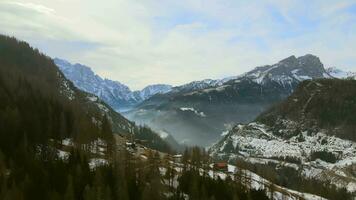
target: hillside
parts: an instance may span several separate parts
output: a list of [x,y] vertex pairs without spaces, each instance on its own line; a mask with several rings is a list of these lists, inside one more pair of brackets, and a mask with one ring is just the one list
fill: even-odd
[[318,131],[322,129],[327,130],[326,134],[334,135],[340,138],[352,140],[356,142],[356,120],[355,116],[356,110],[356,80],[330,80],[324,79],[326,80],[310,81],[306,81],[300,84],[296,91],[278,106],[267,111],[258,117],[256,121],[281,129],[285,128],[281,122],[280,124],[280,119],[293,121],[304,126],[298,127],[301,131],[305,128],[311,127]]
[[[159,146],[161,150],[168,150],[168,147],[162,139],[149,129],[138,127],[133,123],[126,119],[94,95],[82,91],[78,89],[69,81],[68,81],[50,58],[31,48],[27,43],[18,41],[13,38],[9,38],[5,36],[1,36],[1,50],[0,48],[2,86],[3,90],[2,95],[4,109],[11,109],[18,113],[19,117],[28,116],[34,116],[28,118],[28,125],[32,124],[41,127],[46,132],[51,132],[44,127],[39,125],[48,120],[53,120],[44,124],[54,124],[52,128],[57,131],[62,126],[64,126],[63,131],[66,136],[80,132],[75,125],[82,123],[92,126],[99,126],[103,123],[103,118],[107,118],[110,123],[113,132],[124,135],[134,135],[139,139],[149,139],[149,146],[154,148]],[[43,110],[43,115],[36,118],[36,114]],[[85,137],[89,137],[92,127],[87,132]],[[66,110],[60,112],[56,111],[62,107]],[[39,103],[42,99],[44,105],[49,104],[47,107]],[[54,103],[58,108],[51,108]],[[18,123],[22,123],[20,119],[17,119]],[[75,116],[79,118],[76,122]],[[12,130],[10,128],[2,130]],[[33,99],[38,99],[38,102]],[[66,130],[70,127],[71,130]]]
[[[70,199],[129,199],[125,196],[129,191],[126,181],[132,180],[119,171],[119,167],[112,163],[122,163],[131,162],[123,156],[125,152],[125,139],[122,135],[133,136],[146,141],[144,145],[164,151],[170,151],[169,146],[157,135],[147,127],[138,127],[114,111],[95,96],[78,90],[72,83],[65,78],[51,59],[30,46],[26,43],[6,36],[0,35],[0,152],[0,199]],[[135,186],[130,186],[130,190],[136,195],[141,189],[132,190]],[[105,174],[112,174],[117,173],[107,178]],[[146,179],[138,177],[147,184]],[[117,189],[124,194],[116,193]],[[121,138],[119,143],[116,138]],[[132,200],[134,195],[130,194]]]
[[287,186],[308,192],[308,188],[301,189],[298,181],[307,180],[316,180],[332,184],[339,188],[345,188],[350,192],[356,192],[356,177],[354,172],[356,165],[356,123],[354,115],[356,108],[356,80],[320,79],[322,80],[309,80],[302,82],[291,96],[274,107],[258,116],[256,120],[247,124],[238,124],[226,133],[222,139],[210,148],[211,155],[217,158],[222,158],[234,162],[241,159],[249,165],[262,168],[260,172],[267,176],[265,172],[266,168],[281,176],[275,182]]

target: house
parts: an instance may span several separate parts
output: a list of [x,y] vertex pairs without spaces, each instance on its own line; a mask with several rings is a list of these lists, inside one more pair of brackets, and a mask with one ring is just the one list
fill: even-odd
[[136,149],[136,144],[131,142],[126,142],[126,147],[132,149]]
[[135,143],[143,145],[147,145],[149,143],[148,140],[145,140],[135,139]]
[[177,163],[177,162],[181,162],[182,158],[182,155],[181,154],[177,154],[172,156],[173,161]]
[[213,168],[214,170],[221,171],[225,171],[223,172],[228,171],[228,164],[225,162],[216,162],[218,163],[214,163]]

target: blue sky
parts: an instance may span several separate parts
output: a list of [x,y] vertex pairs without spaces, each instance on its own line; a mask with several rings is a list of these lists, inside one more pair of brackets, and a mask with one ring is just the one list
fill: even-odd
[[101,1],[93,0],[0,0],[0,32],[25,40],[50,56],[63,58],[73,62],[78,62],[91,66],[95,72],[102,76],[125,83],[133,89],[139,89],[149,84],[158,83],[166,83],[177,85],[196,80],[208,78],[221,78],[243,73],[259,65],[272,64],[291,55],[300,56],[309,53],[319,56],[326,67],[335,66],[345,70],[356,71],[356,0],[351,0],[260,0],[218,0],[110,0]]

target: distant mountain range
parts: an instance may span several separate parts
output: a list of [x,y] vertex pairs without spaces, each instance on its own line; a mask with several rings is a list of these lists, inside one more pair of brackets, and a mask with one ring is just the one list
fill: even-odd
[[126,110],[158,93],[165,93],[171,90],[172,86],[163,84],[150,85],[146,87],[140,91],[131,91],[129,87],[117,81],[113,81],[108,79],[104,79],[94,73],[91,68],[81,64],[72,64],[64,59],[55,58],[54,61],[67,78],[73,82],[75,86],[82,90],[95,95],[99,97],[113,108],[118,111]]
[[164,84],[150,85],[140,91],[131,91],[129,87],[119,82],[101,78],[88,67],[80,64],[72,64],[67,61],[58,58],[54,59],[55,63],[70,80],[80,89],[96,95],[116,110],[120,111],[128,118],[140,124],[147,124],[157,130],[165,130],[172,134],[180,143],[195,144],[206,146],[216,141],[221,133],[229,127],[238,122],[249,122],[272,105],[279,102],[289,96],[301,81],[312,79],[329,78],[355,78],[355,73],[345,72],[335,68],[325,69],[319,58],[313,55],[308,54],[300,57],[291,56],[272,65],[261,66],[241,75],[218,80],[208,79],[200,81],[195,81],[179,86],[174,87]]
[[[224,134],[223,138],[210,148],[211,155],[219,159],[225,159],[233,162],[240,159],[253,164],[271,165],[280,173],[286,170],[293,170],[300,176],[309,179],[315,179],[330,182],[338,187],[344,187],[350,192],[356,192],[356,176],[355,172],[356,150],[356,80],[324,79],[322,80],[311,80],[301,83],[293,94],[281,103],[258,116],[253,122],[245,124],[238,124]],[[293,178],[286,176],[285,182],[294,182]]]
[[326,70],[318,57],[309,54],[299,57],[291,56],[275,64],[258,67],[242,75],[222,80],[209,80],[197,81],[181,86],[173,87],[171,91],[163,94],[153,96],[139,104],[132,110],[123,114],[130,119],[142,123],[148,124],[156,129],[163,129],[168,131],[180,142],[205,146],[219,139],[221,133],[229,127],[239,122],[249,122],[253,120],[262,112],[271,106],[283,100],[291,94],[300,82],[311,79],[332,78],[337,75],[349,75],[349,73],[335,73],[329,74],[331,70]]

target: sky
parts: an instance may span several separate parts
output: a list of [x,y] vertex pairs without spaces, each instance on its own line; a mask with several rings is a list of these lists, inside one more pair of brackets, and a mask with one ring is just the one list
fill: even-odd
[[209,0],[47,0],[0,0],[0,33],[16,37],[29,43],[51,57],[59,57],[74,63],[81,63],[89,66],[100,76],[119,81],[127,85],[132,89],[140,89],[149,84],[162,83],[177,85],[208,78],[217,79],[241,74],[257,66],[275,63],[291,55],[300,56],[311,53],[318,56],[327,68],[334,66],[344,70],[356,71],[356,0]]

